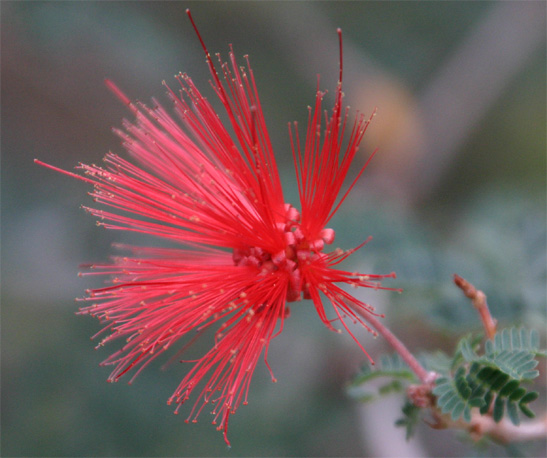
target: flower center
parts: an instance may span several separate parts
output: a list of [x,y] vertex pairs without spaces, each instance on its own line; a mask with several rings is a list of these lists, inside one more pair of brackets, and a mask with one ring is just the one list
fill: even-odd
[[302,281],[301,267],[320,257],[326,256],[322,251],[325,244],[330,244],[334,241],[335,233],[333,229],[327,228],[321,230],[319,237],[311,240],[304,235],[300,225],[300,212],[290,204],[285,204],[285,213],[283,221],[277,223],[278,230],[283,233],[285,244],[284,249],[276,253],[269,252],[259,247],[247,247],[233,250],[233,261],[236,266],[253,266],[260,270],[262,275],[278,271],[286,271],[289,276],[289,286],[286,297],[287,302],[299,301],[303,297],[309,299],[308,289]]

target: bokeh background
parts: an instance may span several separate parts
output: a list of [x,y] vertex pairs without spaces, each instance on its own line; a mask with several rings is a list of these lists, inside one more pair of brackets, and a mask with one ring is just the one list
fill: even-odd
[[[184,12],[189,6],[210,50],[226,53],[231,42],[239,58],[249,53],[287,191],[287,201],[297,203],[286,122],[297,120],[305,126],[308,105],[313,103],[317,74],[322,74],[321,87],[334,93],[338,70],[337,26],[344,32],[346,104],[367,114],[379,109],[367,134],[360,164],[376,147],[380,151],[334,222],[339,246],[348,249],[373,234],[374,240],[349,261],[356,270],[399,273],[392,285],[406,289],[402,295],[365,291],[362,296],[388,315],[387,321],[413,349],[449,349],[460,333],[481,328],[471,306],[450,281],[455,271],[486,291],[493,314],[504,324],[519,323],[538,328],[545,338],[546,190],[546,2],[109,2],[1,1],[2,204],[2,456],[211,456],[228,454],[221,436],[206,419],[188,426],[165,402],[188,368],[176,363],[163,372],[157,364],[142,373],[134,385],[105,383],[109,370],[97,366],[115,347],[94,351],[88,338],[100,328],[92,318],[76,317],[74,299],[94,283],[76,276],[80,263],[107,259],[114,241],[131,241],[128,235],[101,230],[78,206],[91,203],[84,184],[33,164],[34,157],[69,170],[79,162],[98,163],[108,150],[123,151],[110,129],[130,114],[104,86],[103,78],[111,78],[132,98],[147,101],[153,96],[168,104],[161,81],[177,86],[173,74],[184,70],[214,99],[201,49]],[[400,398],[365,406],[349,398],[344,387],[366,359],[348,336],[335,335],[323,328],[310,303],[295,304],[282,336],[272,343],[270,359],[279,382],[273,385],[263,364],[257,368],[249,403],[230,422],[231,456],[460,456],[546,453],[542,443],[508,451],[494,446],[477,451],[455,433],[433,431],[424,425],[413,442],[405,443],[404,432],[392,426],[400,414]],[[363,330],[355,333],[374,357],[386,348]],[[534,407],[542,412],[545,396]]]

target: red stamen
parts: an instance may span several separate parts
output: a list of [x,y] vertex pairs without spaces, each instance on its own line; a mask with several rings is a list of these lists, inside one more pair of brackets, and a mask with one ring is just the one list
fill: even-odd
[[[210,103],[187,74],[178,74],[179,92],[166,88],[179,119],[175,119],[156,100],[153,107],[131,101],[110,79],[104,83],[135,114],[135,122],[123,121],[123,129],[114,129],[133,162],[109,152],[103,167],[80,164],[84,177],[35,160],[38,164],[93,185],[92,198],[108,209],[84,208],[99,219],[98,224],[109,229],[132,231],[174,241],[184,248],[166,248],[118,246],[129,254],[112,258],[112,262],[91,264],[83,275],[107,275],[112,279],[107,286],[88,291],[79,313],[97,317],[104,326],[98,347],[117,340],[121,347],[101,364],[115,366],[108,380],[113,381],[132,371],[131,383],[148,364],[179,341],[183,349],[173,357],[178,360],[197,338],[211,338],[211,349],[196,358],[183,360],[192,366],[167,402],[176,404],[175,414],[193,394],[194,402],[187,421],[196,422],[206,405],[213,404],[213,421],[224,434],[226,444],[229,418],[242,403],[246,405],[253,372],[262,356],[273,381],[277,381],[268,360],[269,343],[282,332],[289,310],[286,303],[311,299],[321,321],[332,331],[338,321],[370,359],[345,322],[360,323],[367,331],[375,333],[365,322],[367,316],[379,316],[370,305],[360,302],[338,285],[386,289],[379,282],[394,275],[370,275],[342,270],[338,266],[369,240],[350,250],[326,251],[336,238],[334,230],[326,227],[366,168],[374,152],[339,199],[343,185],[369,122],[360,114],[352,124],[342,104],[343,55],[341,29],[337,30],[340,48],[339,79],[330,116],[322,107],[325,92],[320,90],[318,77],[315,103],[309,108],[306,136],[302,145],[296,122],[289,132],[302,212],[284,201],[279,174],[249,59],[245,55],[246,69],[238,65],[231,46],[227,63],[219,59],[216,70],[210,54],[188,9],[188,16],[203,49],[213,79],[211,85],[227,113],[229,124],[225,125]],[[335,312],[327,317],[325,298]]]

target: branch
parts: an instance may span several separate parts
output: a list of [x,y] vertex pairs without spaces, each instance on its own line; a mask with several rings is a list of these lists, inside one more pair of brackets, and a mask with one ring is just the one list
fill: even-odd
[[518,426],[516,426],[505,418],[497,424],[491,416],[484,416],[480,415],[473,415],[469,428],[469,432],[474,439],[479,438],[484,435],[488,435],[492,439],[503,444],[514,442],[521,442],[540,439],[547,437],[547,416],[523,423]]
[[433,372],[429,372],[423,367],[406,347],[388,328],[383,325],[381,321],[366,311],[358,307],[355,307],[355,311],[369,323],[384,338],[401,357],[422,382],[427,385],[431,385],[436,378],[437,374]]
[[496,333],[496,321],[492,316],[487,305],[486,296],[482,291],[478,290],[470,283],[458,275],[454,273],[454,282],[472,302],[473,305],[477,310],[480,316],[487,338],[493,339]]
[[432,413],[435,419],[436,423],[429,425],[435,429],[448,429],[446,428],[465,430],[469,433],[473,440],[477,441],[486,436],[495,441],[501,444],[505,444],[517,442],[523,442],[547,438],[547,415],[532,421],[521,423],[518,427],[505,418],[497,423],[494,420],[490,415],[482,415],[474,410],[471,420],[468,424],[462,420],[452,421],[449,415],[441,414],[439,410],[433,408]]

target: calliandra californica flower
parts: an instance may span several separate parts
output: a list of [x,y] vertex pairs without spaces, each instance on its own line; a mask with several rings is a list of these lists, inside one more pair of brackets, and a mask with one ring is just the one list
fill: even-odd
[[[326,227],[366,167],[365,163],[347,191],[338,199],[343,184],[370,120],[360,114],[353,123],[348,122],[348,109],[342,109],[342,42],[340,29],[340,74],[330,118],[322,109],[324,92],[317,91],[314,108],[310,107],[306,138],[301,142],[296,123],[289,128],[300,199],[300,211],[284,200],[280,179],[251,67],[240,67],[231,49],[228,63],[220,61],[219,73],[188,11],[188,15],[205,52],[212,77],[211,85],[227,113],[230,126],[225,126],[210,103],[186,74],[178,74],[179,93],[167,88],[179,120],[175,119],[156,102],[154,108],[131,102],[110,80],[106,83],[133,112],[136,122],[123,121],[124,130],[116,130],[132,161],[112,153],[106,154],[104,167],[80,164],[84,177],[35,161],[94,185],[93,199],[112,210],[86,208],[104,227],[148,234],[173,242],[177,248],[120,246],[131,254],[115,258],[113,263],[92,265],[87,275],[107,275],[112,279],[109,286],[89,291],[83,301],[91,303],[78,312],[100,318],[105,334],[98,346],[118,340],[123,346],[101,364],[115,367],[108,381],[118,381],[121,376],[133,370],[133,380],[146,365],[184,338],[183,350],[211,327],[213,347],[196,361],[168,401],[178,409],[192,396],[195,403],[187,421],[195,421],[209,403],[214,420],[229,446],[227,431],[229,418],[241,403],[246,404],[252,375],[261,355],[275,380],[267,360],[269,342],[281,332],[289,314],[288,303],[310,298],[325,326],[334,331],[332,321],[338,321],[355,338],[343,320],[357,321],[372,332],[355,311],[374,313],[372,308],[351,295],[340,286],[381,288],[379,280],[390,275],[371,275],[341,270],[338,265],[365,244],[347,251],[325,249],[335,238],[334,230]],[[327,318],[325,299],[333,306],[334,319]]]

